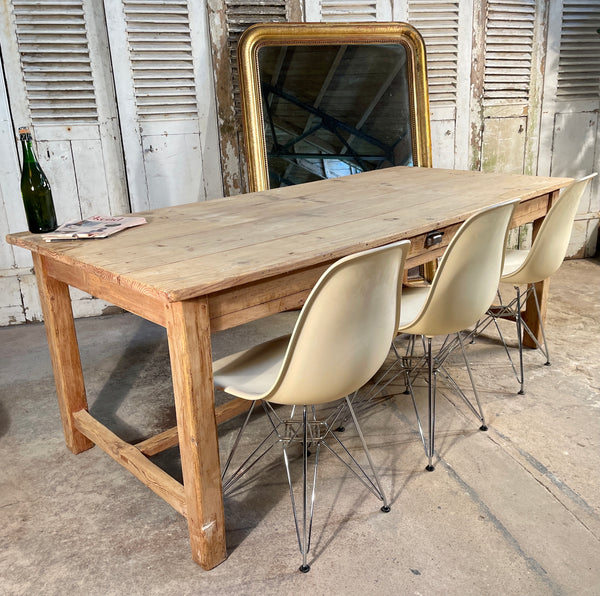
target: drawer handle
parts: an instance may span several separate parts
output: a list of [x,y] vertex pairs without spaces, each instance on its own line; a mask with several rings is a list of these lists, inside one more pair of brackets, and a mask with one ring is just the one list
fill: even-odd
[[431,232],[426,235],[425,242],[425,247],[428,248],[437,245],[441,243],[443,238],[443,232],[435,231],[436,232]]

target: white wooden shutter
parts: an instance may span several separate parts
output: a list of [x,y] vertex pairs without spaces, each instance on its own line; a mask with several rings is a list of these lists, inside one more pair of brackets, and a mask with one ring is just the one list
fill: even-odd
[[432,148],[433,166],[438,167],[466,167],[468,138],[469,91],[472,14],[468,1],[410,0],[408,4],[408,22],[419,30],[424,39],[427,53],[427,66],[431,120]]
[[[0,13],[0,40],[7,98],[10,104],[10,118],[2,119],[6,126],[3,132],[1,194],[5,209],[0,214],[10,232],[24,230],[26,226],[19,186],[19,166],[17,162],[16,128],[28,125],[32,130],[39,160],[50,182],[59,222],[93,214],[115,214],[129,211],[118,122],[102,6],[95,0],[6,0]],[[0,273],[0,324],[42,319],[34,276],[30,274],[31,258],[27,251],[15,248],[13,266]],[[75,315],[98,314],[108,305],[79,291],[73,290]],[[0,112],[8,113],[8,105],[0,101]],[[6,261],[0,257],[0,268],[4,268]]]
[[132,74],[138,119],[146,121],[154,120],[197,119],[198,113],[190,31],[186,1],[143,2],[126,0],[124,6]]
[[114,58],[113,67],[132,208],[136,211],[222,196],[214,95],[209,55],[205,4],[183,0],[104,0],[111,54]]
[[241,35],[251,24],[296,21],[302,21],[301,0],[208,0],[208,4],[215,84],[217,92],[218,117],[222,170],[224,191],[226,195],[233,195],[245,191],[245,166],[242,155],[242,129],[237,58],[237,45]]
[[1,41],[14,127],[26,125],[32,127],[40,162],[50,180],[59,221],[99,213],[121,213],[129,209],[123,173],[119,132],[101,7],[91,0],[12,0],[7,3],[8,10],[2,12]]
[[487,0],[487,11],[485,49],[484,103],[497,105],[501,103],[527,103],[529,99],[532,62],[536,0]]
[[430,0],[410,1],[408,15],[410,24],[417,28],[425,40],[427,53],[427,66],[430,101],[431,106],[446,106],[455,107],[457,92],[458,60],[459,17],[458,2],[434,2]]
[[596,0],[565,0],[563,8],[558,67],[557,88],[556,95],[559,100],[600,100],[600,2]]
[[307,13],[307,20],[317,20],[325,22],[362,22],[391,20],[391,10],[389,1],[381,0],[321,0],[320,5],[315,8],[320,8],[320,18],[311,19]]
[[[480,56],[483,62],[483,70],[472,113],[479,112],[473,120],[473,130],[478,126],[482,132],[478,146],[472,148],[479,157],[475,165],[485,171],[534,174],[536,169],[540,112],[542,48],[544,27],[542,18],[545,13],[545,0],[485,0],[482,5],[483,23],[483,50]],[[514,248],[531,246],[531,224],[512,231],[509,236],[509,245]]]
[[[554,0],[550,5],[548,24],[548,44],[540,140],[540,155],[538,169],[539,175],[548,175],[576,177],[600,170],[600,67],[600,3],[596,0]],[[580,203],[567,256],[592,256],[595,252],[598,232],[600,204],[600,185],[596,177]]]
[[18,36],[18,43],[32,124],[98,124],[98,118],[85,21],[82,3],[77,1],[65,3],[32,2],[27,0],[13,0],[14,14]]
[[480,125],[483,132],[479,149],[480,158],[475,166],[487,171],[500,171],[510,173],[535,173],[540,114],[542,49],[545,27],[542,19],[545,13],[545,0],[487,0],[483,8],[484,22],[483,72],[478,93],[474,98],[474,111],[479,111],[479,122],[474,117],[474,124]]

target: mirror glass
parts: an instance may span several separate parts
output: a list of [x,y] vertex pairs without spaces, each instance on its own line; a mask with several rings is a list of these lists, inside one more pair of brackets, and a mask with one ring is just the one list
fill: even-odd
[[249,192],[258,191],[394,166],[431,166],[431,143],[426,68],[425,47],[420,33],[407,23],[270,23],[253,25],[242,34],[238,46],[239,83]]
[[275,188],[398,165],[410,166],[414,164],[410,111],[409,80],[406,48],[400,44],[380,44],[376,45],[295,45],[265,46],[258,50],[259,78],[269,186]]

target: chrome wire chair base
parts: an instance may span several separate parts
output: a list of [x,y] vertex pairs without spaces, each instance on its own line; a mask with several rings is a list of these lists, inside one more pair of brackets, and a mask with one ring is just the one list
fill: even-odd
[[[431,338],[420,336],[423,347],[423,354],[415,355],[415,349],[417,336],[411,335],[404,354],[400,354],[394,342],[391,346],[397,359],[384,370],[380,374],[374,385],[360,403],[360,407],[365,408],[372,406],[384,390],[400,376],[404,377],[405,389],[404,394],[410,395],[415,413],[420,437],[428,460],[426,470],[432,472],[435,468],[432,461],[435,448],[435,415],[437,380],[438,373],[442,375],[452,389],[467,405],[480,422],[479,430],[484,431],[488,430],[471,369],[464,350],[464,343],[460,332],[447,337],[436,354],[433,353]],[[454,380],[444,365],[445,361],[456,348],[460,349],[470,380],[476,404],[475,406]],[[419,412],[414,395],[413,384],[416,378],[424,375],[428,385],[428,414],[427,433],[424,432]],[[358,411],[359,404],[355,407]]]
[[[484,431],[488,429],[470,365],[465,353],[463,340],[459,332],[452,336],[447,336],[442,346],[436,354],[433,353],[431,338],[422,338],[425,350],[425,354],[421,356],[414,356],[414,337],[409,344],[406,355],[401,358],[402,366],[404,370],[406,387],[413,403],[420,435],[428,461],[426,470],[431,472],[435,469],[433,462],[433,456],[435,449],[435,434],[437,379],[438,373],[442,375],[451,388],[464,402],[480,422],[479,430]],[[452,377],[444,365],[448,357],[457,348],[459,348],[469,376],[476,404],[475,406]],[[414,394],[413,383],[416,377],[425,372],[428,386],[428,425],[427,440],[423,429]]]
[[[500,290],[498,294],[499,305],[489,309],[485,318],[477,323],[472,333],[473,338],[479,335],[493,322],[504,348],[520,388],[518,394],[522,396],[525,392],[525,384],[523,354],[523,343],[524,333],[527,333],[546,360],[545,366],[551,366],[548,346],[542,320],[537,292],[534,284],[529,284],[523,295],[519,286],[514,286],[516,293],[515,298],[507,304],[503,304]],[[515,321],[517,329],[519,364],[518,371],[511,355],[503,334],[498,323],[498,319],[507,319]],[[527,301],[533,295],[542,335],[543,346],[521,316],[522,310]]]
[[[261,402],[272,427],[271,431],[237,469],[226,479],[227,473],[234,455],[239,445],[241,436],[246,428],[256,402],[253,403],[237,435],[222,473],[224,495],[230,494],[235,484],[278,443],[282,444],[283,456],[289,487],[298,543],[302,558],[302,563],[298,570],[306,574],[310,569],[307,559],[310,546],[315,501],[318,463],[323,446],[351,471],[358,480],[383,503],[380,511],[389,512],[390,508],[373,463],[350,398],[346,397],[325,420],[317,420],[315,407],[292,408],[289,418],[283,420],[269,402]],[[359,435],[372,475],[372,479],[340,440],[333,429],[345,412],[349,412]],[[302,509],[301,516],[298,515],[292,477],[290,469],[290,449],[293,444],[302,446],[302,492],[301,497]],[[308,463],[314,447],[314,470],[312,474],[312,487],[309,487],[308,475]],[[301,410],[301,416],[296,415],[296,409]]]
[[[391,347],[397,359],[386,367],[381,369],[373,378],[370,383],[356,392],[353,401],[354,410],[357,415],[361,415],[376,407],[386,401],[393,398],[393,395],[384,393],[385,389],[394,382],[397,378],[406,374],[405,365],[398,367],[398,362],[405,362],[405,359],[399,353],[394,343],[392,343]],[[349,413],[344,411],[344,415],[335,431],[342,432],[345,430],[344,425],[349,417]],[[403,394],[409,395],[408,384]],[[409,341],[414,345],[414,336],[411,336]]]

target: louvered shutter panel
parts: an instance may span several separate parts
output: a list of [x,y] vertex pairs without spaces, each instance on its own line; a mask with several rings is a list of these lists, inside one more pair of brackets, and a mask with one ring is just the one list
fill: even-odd
[[[15,139],[17,126],[31,126],[39,160],[51,184],[59,223],[94,214],[120,214],[129,210],[117,113],[111,75],[102,4],[94,0],[5,0],[0,11],[0,41],[2,49],[2,60],[13,125],[10,162],[5,161],[7,146],[0,152],[4,168],[9,167],[9,171],[2,170],[1,192],[9,231],[20,231],[26,228],[18,181]],[[15,267],[1,275],[0,292],[3,301],[14,292],[18,293],[19,307],[10,315],[15,321],[42,320],[34,277],[30,272],[31,258],[25,251],[15,251]],[[72,290],[74,316],[98,314],[109,305],[79,291]]]
[[[540,175],[579,177],[600,170],[600,33],[600,3],[596,0],[555,0],[549,4],[548,37],[542,117],[540,131],[540,145],[538,171]],[[591,256],[595,253],[599,222],[600,198],[600,185],[596,178],[580,201],[567,256]]]
[[129,209],[126,189],[123,183],[122,156],[110,70],[109,54],[101,34],[96,34],[102,16],[102,7],[92,0],[11,0],[0,17],[4,22],[1,28],[3,57],[15,128],[26,124],[32,127],[40,161],[52,185],[59,221],[99,213],[123,213]]
[[427,53],[427,66],[430,101],[431,107],[442,106],[452,106],[456,105],[457,91],[458,57],[459,35],[459,2],[440,2],[427,0],[409,2],[409,23],[418,29],[425,41]]
[[481,80],[476,81],[474,101],[473,124],[481,117],[474,114],[481,108],[483,134],[480,147],[480,161],[472,165],[488,171],[500,171],[510,173],[535,173],[535,161],[537,154],[537,131],[530,128],[539,122],[540,112],[541,45],[544,29],[540,20],[544,5],[534,0],[488,0],[483,6],[483,49],[480,55],[484,66]]
[[596,0],[564,0],[558,67],[557,98],[563,100],[600,99],[600,2]]
[[128,181],[133,210],[138,211],[222,196],[213,83],[210,68],[206,7],[204,3],[184,0],[104,0],[111,54],[115,57],[113,69],[122,130]]
[[126,0],[124,4],[127,32],[137,111],[140,120],[188,119],[196,119],[198,115],[190,30],[186,0],[164,0],[159,2],[132,0]]
[[536,4],[536,0],[487,0],[487,10],[485,42],[484,103],[527,103],[529,99]]
[[85,21],[81,0],[57,2],[22,0],[13,0],[14,16],[16,24],[18,45],[33,126],[40,124],[77,123],[96,124],[98,120]]
[[380,22],[392,20],[392,0],[305,0],[306,21],[337,22]]
[[324,22],[364,22],[381,20],[378,10],[381,3],[376,0],[369,1],[361,0],[321,0],[321,20]]
[[431,118],[432,155],[434,167],[463,168],[467,166],[469,128],[468,123],[470,88],[470,64],[472,25],[472,12],[470,3],[460,0],[409,0],[407,4],[407,21],[423,35],[426,47],[428,81]]
[[[539,143],[539,123],[541,116],[541,83],[545,26],[541,19],[545,13],[545,3],[537,0],[487,0],[485,8],[484,55],[484,68],[480,99],[483,117],[479,167],[485,171],[532,174],[536,174]],[[511,231],[509,238],[509,247],[529,248],[531,240],[531,224]]]

